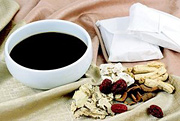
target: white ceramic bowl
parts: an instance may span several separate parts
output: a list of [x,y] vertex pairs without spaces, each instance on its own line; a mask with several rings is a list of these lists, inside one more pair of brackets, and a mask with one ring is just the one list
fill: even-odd
[[[11,34],[8,39],[5,45],[5,51],[4,49],[5,55],[5,61],[7,65],[8,69],[14,78],[15,78],[24,84],[31,87],[41,89],[48,89],[62,85],[75,81],[82,77],[88,69],[92,61],[92,45],[91,40],[89,35],[83,28],[78,25],[71,22],[66,21],[62,20],[43,20],[35,22],[26,25],[20,28]],[[16,63],[9,55],[14,46],[24,39],[35,34],[45,32],[53,32],[61,32],[73,35],[79,38],[84,41],[84,42],[87,46],[87,50],[81,58],[75,62],[67,66],[61,68],[50,70],[40,70],[30,69],[22,66]]]

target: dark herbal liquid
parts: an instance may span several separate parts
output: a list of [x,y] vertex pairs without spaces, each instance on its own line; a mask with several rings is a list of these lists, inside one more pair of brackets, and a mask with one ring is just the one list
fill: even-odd
[[74,36],[62,33],[50,32],[46,32],[48,33],[42,33],[31,36],[25,39],[19,43],[14,47],[10,53],[11,58],[16,62],[21,65],[28,68],[40,70],[47,70],[60,68],[68,65],[71,64],[79,59],[85,52],[87,48],[87,47],[83,41],[78,38]]

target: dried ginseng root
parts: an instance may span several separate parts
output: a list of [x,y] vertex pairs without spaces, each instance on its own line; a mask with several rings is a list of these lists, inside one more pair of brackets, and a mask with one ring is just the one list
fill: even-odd
[[[156,90],[158,88],[159,90],[163,90],[168,93],[173,93],[175,89],[174,86],[164,81],[167,81],[169,76],[166,69],[165,64],[161,62],[153,61],[154,62],[150,62],[145,65],[136,65],[130,69],[126,69],[129,71],[131,71],[131,73],[133,73],[135,79],[139,84],[143,84],[148,87],[153,88],[150,90]],[[148,88],[141,87],[144,88],[142,89],[149,90]],[[149,92],[151,91],[146,91]]]

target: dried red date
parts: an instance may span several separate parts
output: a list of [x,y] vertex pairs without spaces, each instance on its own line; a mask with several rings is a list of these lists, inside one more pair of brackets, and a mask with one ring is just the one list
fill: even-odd
[[103,81],[99,87],[100,91],[105,94],[111,93],[111,91],[112,81],[108,79],[107,79],[103,80]]
[[151,105],[148,109],[148,113],[158,118],[162,118],[163,116],[163,112],[161,108],[159,106],[155,105]]
[[122,113],[126,111],[127,111],[127,106],[123,104],[113,104],[111,107],[112,112],[117,113]]
[[119,80],[114,83],[113,84],[111,90],[113,93],[114,94],[120,94],[125,92],[127,88],[127,83],[122,79]]

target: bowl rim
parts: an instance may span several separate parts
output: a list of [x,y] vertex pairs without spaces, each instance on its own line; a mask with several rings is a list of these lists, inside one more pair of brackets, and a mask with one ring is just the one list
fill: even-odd
[[[92,51],[92,44],[90,36],[86,30],[82,27],[79,25],[69,21],[64,20],[48,19],[46,20],[41,20],[30,23],[27,24],[21,27],[16,30],[10,35],[5,43],[4,54],[5,54],[5,61],[7,61],[6,59],[8,59],[10,61],[19,68],[24,69],[28,71],[37,72],[43,73],[52,72],[65,70],[74,66],[78,63],[82,61],[89,52],[90,51]],[[76,27],[82,31],[82,33],[84,33],[87,38],[87,48],[85,52],[79,59],[72,63],[66,66],[55,69],[45,70],[41,70],[33,69],[26,67],[23,66],[15,62],[10,56],[8,51],[8,47],[10,42],[15,35],[16,37],[16,34],[24,29],[25,29],[33,25],[41,23],[48,23],[51,22],[49,23],[53,22],[57,22],[62,23],[69,24]],[[34,33],[33,35],[35,35]],[[92,59],[91,60],[92,62]]]

